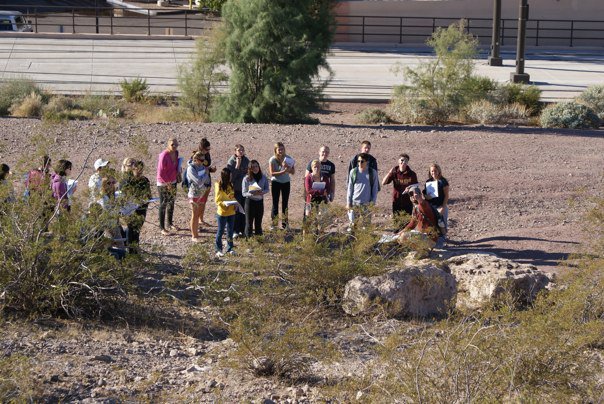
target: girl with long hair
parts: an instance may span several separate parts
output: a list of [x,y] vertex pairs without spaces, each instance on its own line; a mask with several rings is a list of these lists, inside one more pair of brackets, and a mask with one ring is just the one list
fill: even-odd
[[253,229],[255,235],[262,235],[262,222],[264,211],[264,207],[263,196],[270,191],[267,177],[261,171],[259,162],[256,160],[251,160],[247,174],[244,178],[242,184],[242,194],[245,199],[245,218],[246,222],[245,227],[245,237],[251,237]]
[[215,203],[217,208],[217,213],[216,215],[218,227],[215,240],[216,256],[220,257],[224,256],[222,238],[226,227],[227,235],[227,249],[226,253],[230,254],[234,254],[234,249],[233,238],[235,215],[238,203],[235,198],[234,191],[231,181],[231,171],[227,168],[223,168],[220,174],[220,180],[215,183],[214,192]]
[[269,160],[269,175],[271,178],[272,207],[271,216],[273,226],[278,226],[278,216],[279,210],[278,208],[280,196],[282,199],[281,209],[282,213],[281,224],[284,229],[288,228],[288,205],[291,186],[290,178],[295,172],[294,161],[290,156],[286,155],[284,143],[279,142],[274,145],[274,154]]

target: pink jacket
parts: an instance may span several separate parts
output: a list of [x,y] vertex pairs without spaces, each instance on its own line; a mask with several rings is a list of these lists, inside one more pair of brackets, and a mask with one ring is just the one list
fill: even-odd
[[177,182],[178,168],[178,151],[176,151],[176,161],[172,161],[169,151],[165,150],[159,154],[157,170],[157,185],[173,184]]

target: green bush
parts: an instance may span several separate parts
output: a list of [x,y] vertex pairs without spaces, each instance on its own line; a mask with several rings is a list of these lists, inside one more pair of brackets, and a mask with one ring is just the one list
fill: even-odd
[[541,126],[547,128],[569,128],[576,129],[597,128],[601,125],[598,117],[592,109],[584,105],[573,102],[564,102],[549,106],[543,110],[540,119]]
[[526,106],[532,115],[538,114],[541,109],[542,105],[540,101],[541,95],[541,91],[537,86],[514,83],[505,83],[499,85],[492,93],[490,99],[493,103],[501,105],[507,105],[517,103]]
[[332,12],[333,3],[329,0],[274,1],[270,0],[231,0],[225,3],[222,14],[225,26],[225,38],[222,44],[230,72],[228,95],[220,98],[212,113],[212,120],[230,122],[258,122],[266,123],[317,122],[310,117],[310,112],[318,106],[324,85],[315,84],[321,68],[329,69],[326,58],[333,36],[334,18]]
[[357,117],[357,121],[362,124],[384,124],[392,122],[392,121],[388,114],[383,110],[379,108],[368,108],[361,112]]
[[71,212],[62,211],[58,216],[54,210],[55,202],[48,192],[34,193],[26,200],[6,201],[7,188],[0,190],[0,243],[2,247],[2,270],[0,274],[0,312],[24,316],[38,316],[42,315],[80,317],[111,314],[111,309],[116,303],[124,300],[131,281],[132,267],[140,258],[132,257],[119,261],[110,256],[107,249],[111,241],[103,236],[103,231],[113,223],[117,223],[117,212],[90,215],[83,219],[84,214],[74,202]]
[[597,114],[601,121],[604,121],[604,85],[595,85],[587,88],[577,99],[577,101],[591,108]]
[[219,89],[227,83],[228,77],[223,68],[225,61],[224,48],[222,45],[222,39],[224,35],[224,30],[221,27],[217,28],[213,28],[212,34],[206,43],[205,38],[197,39],[195,57],[190,67],[182,66],[179,70],[178,83],[181,94],[179,101],[182,106],[188,109],[195,115],[203,119],[207,119],[213,104],[219,92]]
[[11,106],[21,103],[24,99],[32,94],[32,93],[40,95],[43,103],[47,102],[47,96],[39,86],[33,81],[29,79],[11,79],[4,82],[0,83],[0,115],[8,115],[10,111]]
[[139,102],[143,101],[146,97],[148,93],[149,89],[146,79],[135,78],[130,81],[126,79],[120,82],[120,85],[124,99],[128,102]]
[[74,109],[88,111],[93,116],[120,118],[124,115],[123,101],[120,100],[113,96],[94,95],[94,94],[89,93],[75,100],[74,103]]
[[[478,40],[465,31],[465,20],[458,23],[451,24],[447,29],[439,28],[426,43],[433,48],[436,55],[435,59],[421,64],[415,68],[404,67],[403,74],[408,84],[401,85],[395,91],[393,102],[400,105],[393,109],[393,118],[400,122],[405,122],[416,118],[418,122],[432,124],[441,124],[446,122],[453,116],[459,113],[462,107],[466,105],[471,94],[472,88],[480,88],[491,85],[488,79],[474,78],[473,73]],[[406,112],[411,112],[411,116],[404,116]]]
[[12,116],[19,117],[40,117],[42,113],[43,105],[43,100],[41,95],[37,93],[33,92],[20,101],[22,102],[14,103],[9,109]]
[[220,13],[222,10],[223,5],[226,3],[226,0],[201,0],[199,4],[199,9],[201,10],[206,9],[212,12],[216,13]]
[[488,99],[490,94],[497,89],[498,85],[496,81],[487,77],[479,76],[471,76],[462,82],[460,90],[464,97],[464,105],[467,105],[473,102],[480,100]]

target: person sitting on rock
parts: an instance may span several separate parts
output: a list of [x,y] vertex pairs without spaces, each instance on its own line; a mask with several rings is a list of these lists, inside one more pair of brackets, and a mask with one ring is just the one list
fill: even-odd
[[407,189],[413,205],[412,215],[411,220],[407,226],[399,233],[398,239],[399,243],[407,243],[414,240],[426,242],[429,249],[434,247],[438,238],[437,219],[433,209],[423,195],[419,187],[413,186]]

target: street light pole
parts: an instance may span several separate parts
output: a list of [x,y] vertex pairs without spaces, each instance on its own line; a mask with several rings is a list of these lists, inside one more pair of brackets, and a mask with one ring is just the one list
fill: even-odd
[[516,72],[510,74],[510,80],[514,83],[529,83],[530,79],[530,76],[524,72],[525,58],[526,25],[529,11],[528,0],[520,0],[519,13],[517,43],[516,62]]
[[493,0],[493,15],[492,36],[491,53],[488,59],[488,64],[491,66],[502,66],[502,59],[500,56],[500,38],[501,16],[501,0]]

